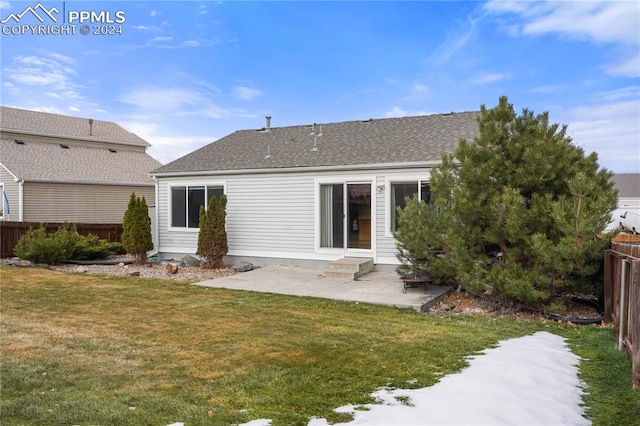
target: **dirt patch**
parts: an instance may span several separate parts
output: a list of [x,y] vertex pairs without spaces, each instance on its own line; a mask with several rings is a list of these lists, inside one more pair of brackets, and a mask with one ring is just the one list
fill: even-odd
[[586,320],[597,319],[602,316],[594,306],[577,301],[576,298],[586,299],[590,300],[588,296],[580,295],[568,295],[558,299],[553,313],[538,312],[512,304],[482,299],[463,291],[454,291],[430,309],[429,313],[440,315],[472,315],[495,316],[511,316],[525,320],[557,319],[566,320]]

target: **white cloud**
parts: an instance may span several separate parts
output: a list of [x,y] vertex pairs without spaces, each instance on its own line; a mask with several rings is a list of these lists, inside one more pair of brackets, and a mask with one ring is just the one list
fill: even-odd
[[198,107],[204,104],[209,104],[211,101],[199,93],[193,90],[185,88],[166,88],[154,86],[146,86],[137,88],[121,96],[119,100],[126,103],[141,109],[151,111],[177,111],[187,107]]
[[537,86],[525,91],[525,93],[532,93],[545,94],[556,93],[563,90],[568,86],[564,85],[556,84],[558,85],[549,85]]
[[81,111],[81,109],[77,107],[73,106],[70,106],[68,109],[73,112],[76,113],[82,112]]
[[[174,44],[160,44],[156,47],[167,49],[194,48],[195,47],[204,47],[217,45],[221,43],[219,39],[193,39],[172,43]],[[162,37],[156,37],[155,41],[173,41],[172,37],[168,38]]]
[[631,54],[627,54],[625,58],[616,63],[605,65],[604,69],[607,74],[613,76],[629,77],[630,78],[640,77],[640,52],[637,51]]
[[151,10],[150,15],[152,17],[154,17],[161,14],[161,13],[155,10]]
[[555,34],[571,39],[601,44],[612,44],[620,47],[613,52],[617,59],[612,63],[604,66],[605,72],[612,75],[631,77],[640,77],[640,56],[637,51],[640,46],[640,3],[636,1],[565,1],[525,2],[497,1],[491,0],[483,6],[488,12],[501,15],[515,15],[518,21],[510,23],[507,27],[508,33],[513,36]]
[[210,97],[203,92],[184,87],[175,87],[171,88],[154,86],[142,86],[134,89],[120,96],[118,100],[134,107],[148,115],[158,115],[155,119],[161,119],[167,115],[180,116],[195,116],[218,119],[232,117],[253,117],[254,115],[242,109],[221,107]]
[[414,92],[419,93],[429,92],[429,87],[421,84],[414,84],[412,88]]
[[261,95],[261,91],[258,89],[253,89],[248,87],[242,86],[238,86],[233,88],[232,92],[233,96],[242,100],[251,100]]
[[10,9],[11,7],[9,1],[1,0],[0,1],[0,9]]
[[147,151],[152,157],[164,164],[166,164],[191,152],[215,140],[212,136],[189,135],[191,136],[177,135],[167,133],[165,129],[158,126],[151,117],[141,116],[136,116],[133,121],[119,120],[116,122],[125,129],[141,137],[152,145]]
[[626,172],[640,172],[640,143],[639,139],[640,131],[640,110],[638,100],[640,86],[631,86],[610,92],[600,93],[588,104],[574,107],[566,111],[561,121],[568,124],[568,132],[576,144],[584,149],[587,154],[594,152],[598,153],[599,164],[617,173]]
[[478,22],[482,19],[482,15],[473,16],[477,14],[475,10],[472,14],[468,15],[466,21],[457,23],[457,27],[450,32],[447,32],[445,40],[435,49],[434,53],[430,56],[428,61],[438,64],[444,64],[459,51],[461,50],[474,39],[477,33]]
[[174,38],[171,36],[156,36],[150,41],[155,42],[161,42],[170,41]]
[[385,113],[385,117],[398,117],[407,116],[407,111],[398,106],[394,106],[391,111],[389,111]]
[[208,14],[207,6],[205,4],[201,4],[199,7],[199,14],[203,15]]
[[54,53],[47,53],[48,57],[32,55],[24,55],[13,57],[11,66],[7,67],[2,70],[5,78],[9,79],[14,86],[45,86],[49,94],[76,98],[82,98],[77,89],[80,86],[71,80],[78,74],[73,68],[67,65],[75,62],[72,58]]
[[432,113],[425,111],[407,111],[402,108],[398,106],[394,106],[391,110],[385,113],[385,117],[390,118],[403,117],[408,116],[412,116],[429,115]]
[[472,79],[471,82],[476,85],[489,84],[497,82],[511,78],[511,75],[508,73],[482,73]]

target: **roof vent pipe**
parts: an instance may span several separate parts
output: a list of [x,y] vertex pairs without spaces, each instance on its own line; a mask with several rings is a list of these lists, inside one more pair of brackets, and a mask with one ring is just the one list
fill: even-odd
[[87,120],[89,121],[89,136],[93,136],[93,124],[94,120],[92,119]]
[[265,117],[266,119],[266,129],[270,129],[270,126],[271,116],[267,116]]

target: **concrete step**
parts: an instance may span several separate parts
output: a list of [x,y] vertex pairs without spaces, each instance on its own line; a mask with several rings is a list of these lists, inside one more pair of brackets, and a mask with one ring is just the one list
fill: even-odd
[[329,270],[324,272],[324,277],[331,279],[354,280],[373,271],[374,267],[373,260],[368,258],[350,258],[346,257],[329,263]]

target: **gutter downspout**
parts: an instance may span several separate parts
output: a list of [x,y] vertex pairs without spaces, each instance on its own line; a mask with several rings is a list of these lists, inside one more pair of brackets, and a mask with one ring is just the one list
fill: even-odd
[[159,257],[160,240],[159,233],[160,235],[159,228],[160,230],[159,217],[159,184],[158,180],[156,176],[152,176],[154,181],[155,191],[155,213],[154,211],[155,219],[154,239],[155,241],[154,250],[157,255],[158,253],[158,259]]
[[23,222],[24,220],[24,193],[23,188],[24,180],[22,179],[18,179],[18,222]]

